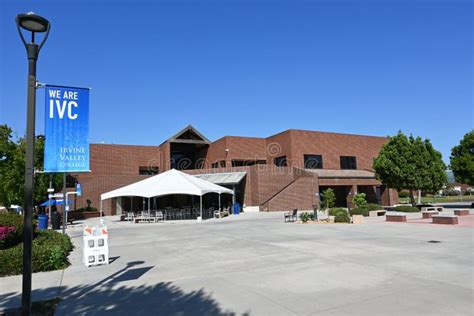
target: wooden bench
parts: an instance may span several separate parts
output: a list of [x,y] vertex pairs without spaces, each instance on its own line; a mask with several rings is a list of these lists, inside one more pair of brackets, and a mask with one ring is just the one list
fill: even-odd
[[372,210],[374,211],[369,211],[369,217],[373,217],[382,216],[386,214],[386,211],[384,210]]
[[437,211],[432,210],[430,211],[424,211],[420,212],[422,213],[422,218],[424,219],[428,219],[432,218],[433,215],[437,215],[440,213]]
[[439,224],[454,225],[458,224],[458,216],[454,215],[433,215],[432,218],[432,223],[435,224]]
[[386,221],[389,222],[407,222],[406,214],[386,214]]
[[468,216],[469,214],[469,209],[455,209],[454,211],[454,215],[461,216]]

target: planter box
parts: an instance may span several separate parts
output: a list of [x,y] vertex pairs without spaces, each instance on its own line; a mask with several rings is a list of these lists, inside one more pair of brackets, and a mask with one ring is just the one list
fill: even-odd
[[82,212],[82,215],[83,219],[88,219],[93,218],[100,217],[100,211],[94,211],[90,212]]
[[454,215],[461,216],[468,216],[469,214],[469,209],[455,209],[454,211]]

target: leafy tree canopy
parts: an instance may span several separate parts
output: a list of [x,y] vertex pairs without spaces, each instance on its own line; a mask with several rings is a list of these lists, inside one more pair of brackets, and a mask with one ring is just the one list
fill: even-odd
[[[26,146],[25,138],[13,139],[12,130],[8,125],[0,125],[0,205],[9,206],[13,204],[23,205],[24,197],[25,154]],[[49,174],[36,174],[34,179],[35,183],[35,189],[34,193],[35,201],[35,205],[47,199],[47,189],[49,186]],[[42,170],[44,157],[44,136],[37,136],[35,144],[35,166],[36,170]],[[61,190],[62,186],[62,174],[55,173],[52,178],[54,187],[56,192]]]
[[450,159],[450,167],[454,174],[456,181],[464,184],[474,185],[474,130],[472,130],[466,134],[465,134],[459,145],[452,148]]
[[419,137],[408,137],[400,131],[396,136],[390,137],[389,141],[383,146],[379,154],[374,160],[373,166],[377,177],[383,184],[391,188],[395,188],[399,191],[405,189],[412,191],[417,190],[421,190],[427,192],[433,192],[442,188],[447,183],[446,167],[442,159],[441,153],[435,150],[428,139],[423,140]]

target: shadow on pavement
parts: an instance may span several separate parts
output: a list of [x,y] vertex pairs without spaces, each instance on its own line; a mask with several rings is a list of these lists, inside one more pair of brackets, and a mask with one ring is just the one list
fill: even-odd
[[[53,313],[59,315],[85,314],[89,315],[104,314],[123,315],[127,314],[154,315],[236,315],[234,312],[222,309],[214,299],[202,289],[186,293],[170,282],[162,282],[152,285],[131,286],[119,285],[119,282],[137,279],[154,267],[152,266],[131,269],[131,267],[144,263],[143,261],[129,262],[126,267],[94,284],[71,287],[64,286],[33,290],[32,296],[34,301],[41,300],[59,298],[61,301]],[[4,306],[19,306],[21,301],[21,293],[9,293],[0,296],[0,300]],[[4,314],[0,310],[0,315]]]

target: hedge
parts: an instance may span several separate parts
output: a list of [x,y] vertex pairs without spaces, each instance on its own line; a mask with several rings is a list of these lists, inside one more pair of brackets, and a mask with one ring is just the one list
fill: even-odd
[[330,209],[329,210],[329,216],[334,216],[334,222],[338,222],[340,223],[344,222],[345,223],[349,223],[350,221],[350,219],[349,214],[347,210],[343,208],[332,208]]
[[337,213],[336,213],[335,217],[334,222],[339,223],[348,223],[350,222],[350,218],[348,212],[344,210]]
[[376,204],[371,203],[367,204],[362,207],[354,208],[350,210],[350,215],[362,215],[367,217],[368,216],[370,211],[379,210],[383,210],[383,207],[377,204]]
[[394,208],[393,211],[400,212],[417,212],[421,211],[416,207],[410,206],[398,206]]
[[369,216],[369,210],[364,207],[357,207],[359,208],[354,208],[349,211],[350,215],[362,215],[366,217]]
[[337,213],[342,212],[348,212],[343,208],[330,208],[328,214],[330,216],[336,216]]
[[0,240],[0,249],[8,248],[14,246],[18,244],[22,241],[23,227],[23,217],[19,215],[11,213],[0,214],[0,227],[3,227],[3,230],[8,229],[9,233]]
[[[33,240],[32,257],[32,272],[49,271],[66,268],[70,264],[67,257],[72,250],[73,246],[70,240],[69,236],[61,234],[55,231],[39,231],[37,237]],[[0,277],[3,276],[21,274],[23,265],[23,244],[20,244],[6,249],[0,250]]]

